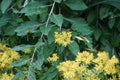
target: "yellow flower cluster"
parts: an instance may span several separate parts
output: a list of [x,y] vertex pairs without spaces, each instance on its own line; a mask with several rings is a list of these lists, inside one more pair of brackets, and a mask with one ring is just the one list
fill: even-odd
[[[95,57],[94,58],[93,53],[90,53],[86,51],[81,52],[83,53],[78,53],[77,57],[76,57],[75,61],[68,61],[70,60],[63,62],[61,62],[57,67],[58,71],[61,72],[62,72],[62,74],[64,78],[64,79],[73,80],[82,80],[80,79],[85,80],[101,80],[99,76],[98,75],[101,70],[104,74],[104,75],[108,74],[109,75],[117,73],[118,75],[117,68],[115,65],[120,62],[118,60],[114,55],[112,58],[109,58],[108,53],[104,52],[99,52],[97,53],[97,57]],[[95,68],[94,66],[91,68],[87,67],[92,63],[93,64],[94,62]]]
[[12,80],[14,76],[13,74],[7,75],[9,74],[5,73],[1,75],[3,76],[0,77],[0,80]]
[[52,56],[47,58],[47,61],[52,62],[56,61],[60,58],[57,56],[57,53],[53,53]]
[[112,74],[117,73],[117,68],[116,70],[115,64],[119,62],[118,61],[115,57],[114,55],[110,60],[107,61],[105,67],[104,68],[104,72],[105,70],[106,74]]
[[95,59],[94,60],[95,64],[96,63],[95,69],[98,71],[104,70],[105,72],[105,74],[113,74],[117,73],[117,69],[116,71],[117,68],[114,66],[118,63],[119,63],[118,59],[114,56],[110,59],[108,55],[108,53],[104,52],[100,52],[96,55],[99,56]]
[[4,45],[0,44],[0,51],[1,49],[0,54],[0,68],[11,68],[13,66],[9,65],[14,61],[12,60],[16,60],[20,58],[20,56],[17,52],[12,50],[11,48],[7,47]]
[[108,79],[111,80],[120,80],[120,76],[118,77],[116,77],[115,75],[110,78]]
[[76,69],[78,68],[78,64],[74,61],[67,61],[60,63],[58,67],[57,65],[58,70],[63,72],[63,74],[64,78],[69,79],[73,79],[71,78],[75,77]]
[[55,32],[55,43],[59,43],[57,44],[61,45],[65,47],[72,42],[71,40],[71,36],[72,36],[71,32],[61,31],[63,32],[57,33],[59,32]]
[[109,58],[108,53],[104,52],[98,52],[96,60],[95,58],[93,62],[97,63],[97,66],[96,64],[95,69],[99,71],[99,70],[103,70],[103,69],[106,64],[107,60],[109,60]]
[[90,60],[93,60],[93,54],[90,53],[86,51],[83,51],[82,54],[80,53],[79,52],[76,58],[77,63],[78,62],[82,62],[86,64],[88,64],[92,61]]
[[[81,52],[83,53],[78,53],[78,54],[75,61],[67,61],[60,63],[57,67],[59,71],[63,73],[64,78],[70,80],[79,80],[80,79],[80,75],[81,77],[84,73],[85,75],[87,65],[86,67],[84,64],[89,64],[89,63],[93,58],[93,54],[92,56],[89,52],[85,51]],[[82,65],[80,64],[83,63]]]

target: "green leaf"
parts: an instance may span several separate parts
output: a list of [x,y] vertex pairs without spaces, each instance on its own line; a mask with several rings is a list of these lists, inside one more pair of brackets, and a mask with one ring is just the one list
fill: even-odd
[[94,29],[94,34],[93,34],[95,38],[96,41],[97,39],[97,42],[100,37],[102,33],[100,29],[98,28],[99,29]]
[[53,0],[56,1],[54,2],[61,3],[62,0]]
[[100,18],[101,20],[105,18],[109,15],[109,7],[101,7],[100,10]]
[[105,0],[105,3],[113,6],[120,10],[120,0]]
[[42,3],[42,1],[40,2],[36,1],[32,1],[24,7],[20,12],[21,13],[25,13],[26,16],[29,16],[34,15],[47,13],[47,9],[48,5],[44,5],[46,4]]
[[112,29],[115,23],[115,18],[111,19],[109,19],[108,24],[110,29]]
[[39,28],[41,29],[41,31],[44,35],[48,35],[49,31],[51,30],[51,26],[46,27],[44,26]]
[[88,48],[92,49],[93,47],[92,41],[93,43],[92,37],[88,36],[86,36],[86,39],[90,42],[85,41],[85,43],[88,47]]
[[52,73],[48,74],[47,79],[48,80],[53,80],[54,78],[57,74],[58,73],[57,70],[53,71]]
[[87,21],[89,24],[94,23],[95,19],[97,15],[95,11],[90,11],[89,15],[88,13]]
[[46,43],[46,45],[42,47],[42,52],[43,50],[42,54],[43,53],[45,59],[49,57],[47,56],[50,56],[51,52],[52,54],[55,49],[55,44],[53,44],[47,45]]
[[116,39],[113,41],[113,46],[115,47],[119,47],[120,45],[120,38]]
[[12,48],[12,50],[18,51],[22,51],[29,48],[33,47],[33,45],[29,45],[21,44],[22,45],[18,45]]
[[53,66],[51,67],[45,72],[42,80],[53,80],[56,75],[57,75],[58,71],[57,72],[56,67]]
[[41,38],[40,38],[36,44],[35,45],[36,48],[38,48],[43,45],[44,45],[44,43]]
[[111,53],[112,50],[111,45],[108,39],[106,38],[104,37],[106,36],[102,36],[101,40],[100,40],[103,46],[104,46],[104,50],[110,53]]
[[12,80],[19,80],[20,78],[25,76],[26,75],[22,72],[18,72],[17,75],[16,73]]
[[41,68],[43,64],[44,58],[43,54],[38,51],[37,52],[37,59],[35,63],[33,63],[34,67],[38,70],[41,70]]
[[3,31],[1,27],[0,28],[0,35],[3,35]]
[[11,36],[15,34],[14,30],[16,29],[16,26],[6,26],[5,28],[4,26],[4,31],[5,33],[3,34]]
[[48,42],[50,45],[53,41],[54,43],[55,37],[54,36],[54,32],[58,30],[57,29],[56,27],[52,27],[49,33],[48,34]]
[[65,3],[67,6],[73,10],[83,10],[87,9],[87,5],[85,4],[83,0],[74,0],[76,1],[72,0],[67,0]]
[[120,10],[120,0],[95,0],[95,3],[93,2],[92,6],[95,6],[101,4],[108,4],[115,7]]
[[57,26],[61,27],[63,23],[63,16],[61,14],[55,15],[57,14],[52,14],[50,18],[51,22],[55,23]]
[[61,44],[58,49],[58,53],[61,54],[62,54],[65,49]]
[[40,18],[41,22],[45,22],[47,17],[48,17],[48,13],[47,12],[43,14],[40,14]]
[[35,74],[32,66],[29,66],[28,76],[28,80],[36,80],[36,75]]
[[12,2],[12,0],[2,0],[1,5],[1,10],[4,15],[5,12]]
[[1,27],[5,25],[9,22],[10,18],[9,19],[8,15],[3,15],[0,19],[0,27]]
[[88,35],[92,33],[94,31],[91,31],[87,24],[80,24],[82,25],[78,24],[80,25],[76,24],[72,24],[72,29],[78,31],[79,32],[83,35]]
[[27,59],[23,60],[25,59],[21,59],[18,61],[14,61],[11,65],[15,67],[19,67],[24,65],[28,63],[30,60],[30,59],[25,60]]
[[17,29],[14,31],[18,33],[16,34],[19,36],[24,36],[28,34],[29,33],[34,33],[37,28],[38,28],[40,24],[37,22],[30,21],[22,23],[19,27],[18,25]]
[[72,43],[68,45],[69,50],[75,55],[77,55],[79,51],[80,51],[79,46],[74,40]]
[[79,32],[83,35],[88,35],[92,33],[93,32],[84,19],[66,19],[72,23],[72,28],[71,26],[72,30],[74,30]]

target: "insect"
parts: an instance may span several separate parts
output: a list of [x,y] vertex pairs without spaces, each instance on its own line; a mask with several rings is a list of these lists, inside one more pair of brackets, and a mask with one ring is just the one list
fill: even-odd
[[4,53],[4,50],[0,50],[0,52]]

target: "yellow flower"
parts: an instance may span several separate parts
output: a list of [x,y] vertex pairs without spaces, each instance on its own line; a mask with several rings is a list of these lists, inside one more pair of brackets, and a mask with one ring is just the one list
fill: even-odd
[[79,66],[77,69],[77,73],[80,75],[84,75],[84,74],[86,71],[86,66]]
[[7,75],[9,74],[5,73],[1,75],[3,76],[0,77],[0,80],[13,80],[11,79],[15,76],[13,74]]
[[116,71],[117,67],[116,69],[115,64],[119,63],[118,59],[114,56],[110,59],[108,53],[104,52],[98,52],[97,56],[98,54],[98,57],[97,58],[93,60],[96,64],[95,67],[96,70],[103,71],[104,69],[106,75],[107,74],[113,74],[117,73],[117,69]]
[[93,58],[93,54],[86,51],[81,52],[83,53],[78,53],[77,58],[76,56],[76,61],[79,62],[84,62],[85,64],[89,64],[90,62]]
[[11,54],[11,58],[16,60],[20,58],[20,56],[16,51],[12,51]]
[[114,55],[110,60],[107,61],[104,67],[104,72],[105,70],[106,74],[113,74],[117,73],[117,69],[115,65],[120,62],[118,60]]
[[72,37],[71,32],[68,32],[64,31],[59,33],[57,32],[55,32],[55,43],[56,43],[65,47],[72,42],[71,39],[71,35]]
[[75,80],[80,80],[79,76],[75,75],[76,76],[72,79]]
[[106,63],[109,59],[108,53],[106,52],[98,52],[97,57],[98,58],[96,58],[92,61],[96,63],[95,68],[97,70],[103,70],[103,69],[106,64]]
[[115,64],[119,63],[119,61],[114,55],[111,59],[111,63]]
[[60,72],[62,72],[65,79],[71,79],[75,77],[76,69],[78,68],[78,64],[74,61],[67,61],[60,63],[57,67]]
[[[110,63],[106,63],[105,67],[104,68],[104,72],[105,70],[106,74],[113,74],[117,72],[116,69],[115,65]],[[109,60],[108,62],[110,62]]]
[[103,71],[104,66],[101,62],[100,64],[96,64],[95,67],[96,70],[99,71]]
[[[119,63],[119,60],[114,56],[111,58],[110,59],[108,53],[104,52],[98,52],[97,57],[95,57],[94,58],[93,53],[90,53],[86,51],[81,52],[83,53],[78,53],[77,57],[76,57],[75,61],[69,61],[61,62],[57,67],[58,71],[61,72],[65,80],[82,80],[80,79],[87,80],[100,80],[99,75],[101,75],[102,72],[107,79],[109,77],[105,75],[108,74],[106,75],[111,75],[112,77],[112,78],[108,80],[115,80],[119,79],[120,75],[119,72],[120,74],[120,68],[118,64],[118,66],[115,64]],[[92,68],[89,67],[91,62],[94,62],[95,63],[93,67],[92,65]],[[118,74],[115,76],[113,75]]]
[[17,52],[12,50],[11,48],[7,47],[4,45],[0,44],[0,50],[2,50],[2,52],[0,52],[0,68],[12,68],[12,66],[10,64],[15,60],[19,59],[20,57],[20,56]]
[[59,58],[57,55],[57,53],[53,53],[53,55],[52,56],[47,58],[48,61],[51,62],[57,61]]
[[120,78],[115,76],[116,75],[112,76],[109,80],[120,80]]
[[98,52],[97,56],[99,56],[93,61],[96,63],[105,63],[108,59],[109,61],[109,58],[108,53],[104,52]]

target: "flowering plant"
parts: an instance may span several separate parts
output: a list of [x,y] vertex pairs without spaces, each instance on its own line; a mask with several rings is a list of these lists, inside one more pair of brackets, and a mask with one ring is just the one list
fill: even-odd
[[[106,80],[119,80],[120,64],[119,62],[120,52],[120,0],[0,0],[0,80],[65,80]],[[100,50],[102,52],[96,52]]]
[[113,58],[109,58],[109,57],[108,53],[104,52],[98,52],[95,58],[94,54],[95,56],[95,54],[85,51],[81,52],[83,53],[78,53],[78,54],[75,60],[73,61],[68,60],[60,63],[57,67],[59,71],[63,76],[65,80],[104,80],[102,79],[109,80],[116,80],[120,79],[120,66],[119,68],[117,64],[119,63],[118,59],[114,56],[111,57]]
[[[12,79],[14,76],[15,75],[11,73],[10,75],[6,73],[7,71],[7,70],[11,69],[12,71],[13,66],[11,66],[12,62],[15,60],[19,60],[20,56],[18,52],[14,51],[10,48],[5,46],[5,45],[0,44],[0,51],[1,49],[0,56],[0,73],[2,70],[2,75],[0,75],[0,80],[12,80]],[[3,73],[4,73],[4,74],[3,75]]]

